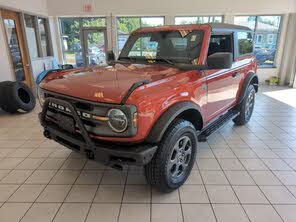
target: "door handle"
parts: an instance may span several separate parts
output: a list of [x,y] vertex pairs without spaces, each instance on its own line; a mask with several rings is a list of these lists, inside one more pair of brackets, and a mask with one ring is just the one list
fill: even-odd
[[233,78],[235,78],[239,75],[241,74],[238,72],[234,72],[232,75]]

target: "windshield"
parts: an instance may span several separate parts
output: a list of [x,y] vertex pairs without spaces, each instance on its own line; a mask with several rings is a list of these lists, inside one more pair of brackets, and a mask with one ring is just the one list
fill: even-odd
[[157,62],[173,64],[178,63],[195,64],[196,66],[199,57],[203,36],[203,32],[198,30],[190,31],[183,30],[181,31],[164,31],[158,32],[136,33],[131,35],[125,45],[120,55],[119,60],[131,60],[134,62],[146,62],[153,63]]

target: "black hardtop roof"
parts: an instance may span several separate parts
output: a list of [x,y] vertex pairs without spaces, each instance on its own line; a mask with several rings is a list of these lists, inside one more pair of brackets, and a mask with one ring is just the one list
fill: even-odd
[[236,25],[232,24],[222,23],[206,23],[206,24],[211,26],[213,32],[220,31],[252,31],[251,29],[245,26]]

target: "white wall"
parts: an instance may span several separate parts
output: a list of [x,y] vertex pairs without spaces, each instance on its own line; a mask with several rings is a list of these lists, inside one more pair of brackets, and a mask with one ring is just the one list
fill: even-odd
[[46,15],[48,14],[47,5],[47,0],[0,0],[0,7],[5,8],[12,9],[17,11],[21,11],[34,13],[40,15]]
[[[186,15],[209,14],[221,14],[234,13],[238,14],[245,13],[263,13],[267,14],[272,13],[286,13],[295,10],[295,0],[250,0],[246,1],[238,0],[176,0],[114,0],[103,1],[95,0],[48,0],[48,11],[50,15],[55,16],[78,15],[110,15],[111,12],[114,15]],[[93,4],[93,13],[83,13],[83,4],[88,4]]]

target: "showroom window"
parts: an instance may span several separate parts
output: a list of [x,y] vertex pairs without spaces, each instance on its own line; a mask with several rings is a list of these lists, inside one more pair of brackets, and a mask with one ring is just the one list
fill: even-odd
[[41,57],[53,56],[52,55],[52,50],[50,40],[50,35],[48,19],[25,14],[24,16],[25,22],[25,29],[28,43],[29,47],[29,53],[31,58],[34,59]]
[[131,32],[138,28],[143,27],[149,27],[160,26],[164,25],[164,17],[118,17],[117,20],[117,44],[119,52],[121,51]]
[[38,18],[39,32],[40,37],[41,41],[41,48],[42,56],[44,57],[53,55],[51,53],[51,51],[49,37],[49,26],[48,21],[44,18]]
[[246,26],[253,30],[255,34],[254,51],[259,67],[275,67],[275,59],[278,46],[278,41],[280,33],[281,16],[277,15],[272,16],[235,16],[234,20],[235,24],[240,25]]
[[65,64],[71,64],[76,65],[78,66],[83,65],[82,53],[81,30],[84,28],[95,27],[97,28],[106,26],[106,19],[102,17],[92,17],[80,18],[76,17],[78,18],[60,18],[60,24],[61,36],[63,55],[63,59]]
[[191,24],[195,24],[212,23],[222,23],[223,21],[223,16],[195,16],[185,17],[177,16],[179,17],[175,17],[175,23],[176,25]]

